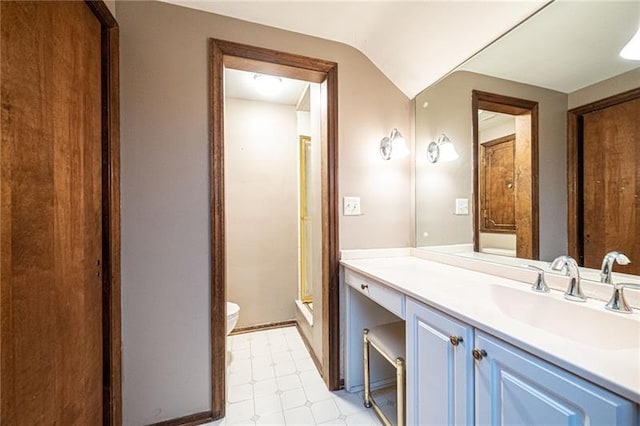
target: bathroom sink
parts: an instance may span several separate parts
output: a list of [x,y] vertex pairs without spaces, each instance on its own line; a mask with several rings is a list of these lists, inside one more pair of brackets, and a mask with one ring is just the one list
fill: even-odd
[[560,336],[568,340],[605,350],[621,350],[640,347],[640,322],[636,314],[628,315],[606,311],[604,307],[605,302],[599,301],[590,301],[586,303],[579,303],[567,301],[558,293],[546,294],[536,293],[527,289],[519,289],[503,286],[493,285],[491,289],[491,298],[501,312],[515,320]]

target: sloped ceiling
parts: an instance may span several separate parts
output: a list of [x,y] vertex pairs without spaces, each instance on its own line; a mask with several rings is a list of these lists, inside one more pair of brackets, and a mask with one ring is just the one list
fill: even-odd
[[170,3],[344,43],[361,51],[410,99],[448,73],[467,59],[543,6],[548,0],[498,1],[381,1],[377,2],[363,1],[214,1],[162,0]]
[[640,1],[557,1],[520,26],[463,65],[461,69],[569,93],[636,68],[640,65],[639,61],[623,59],[618,53],[637,31],[640,18]]

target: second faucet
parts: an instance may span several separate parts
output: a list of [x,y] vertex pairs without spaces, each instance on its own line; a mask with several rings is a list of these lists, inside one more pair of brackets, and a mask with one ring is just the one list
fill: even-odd
[[556,271],[560,271],[565,270],[566,275],[569,276],[569,285],[564,295],[565,298],[572,301],[584,302],[587,300],[586,296],[582,293],[580,280],[580,276],[577,262],[571,256],[558,256],[551,264],[551,268]]

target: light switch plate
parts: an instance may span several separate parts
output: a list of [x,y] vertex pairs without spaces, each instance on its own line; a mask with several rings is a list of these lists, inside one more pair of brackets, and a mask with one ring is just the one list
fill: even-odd
[[345,196],[343,200],[343,214],[346,216],[350,216],[361,215],[360,198],[361,197]]
[[455,201],[455,214],[458,215],[468,215],[469,213],[469,200],[466,198],[457,198]]

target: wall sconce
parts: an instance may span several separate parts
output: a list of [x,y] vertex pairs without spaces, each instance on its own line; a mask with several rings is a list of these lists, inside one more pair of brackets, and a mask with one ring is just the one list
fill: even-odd
[[404,157],[409,155],[409,150],[405,140],[399,131],[395,127],[391,132],[389,136],[382,139],[380,143],[380,152],[383,159],[388,160],[392,158],[397,158]]
[[459,157],[451,140],[443,133],[438,137],[436,141],[432,141],[428,146],[427,153],[428,160],[432,163],[435,163],[439,161],[443,162],[447,162],[455,160]]

